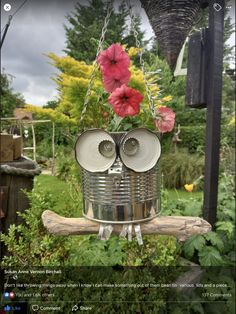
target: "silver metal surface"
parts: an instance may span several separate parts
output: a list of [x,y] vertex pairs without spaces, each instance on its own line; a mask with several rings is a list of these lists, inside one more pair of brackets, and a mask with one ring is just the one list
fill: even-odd
[[109,158],[114,156],[116,152],[115,144],[112,142],[108,140],[105,140],[101,141],[101,142],[98,147],[99,152],[105,157]]
[[139,148],[139,142],[136,138],[132,138],[128,137],[124,142],[122,146],[122,148],[126,155],[131,156],[135,155],[138,152]]
[[[82,168],[82,181],[84,201],[84,209],[83,213],[86,218],[103,223],[112,224],[125,224],[145,222],[152,219],[158,215],[160,211],[160,179],[161,177],[158,162],[151,170],[144,172],[136,172],[126,167],[122,162],[118,156],[115,162],[107,171],[101,172],[90,172]],[[113,133],[112,135],[114,140],[118,143],[124,133]]]
[[108,170],[104,173],[90,173],[83,169],[82,171],[84,199],[84,216],[90,219],[106,223],[121,223],[140,222],[152,219],[160,212],[160,196],[159,173],[156,167],[149,171],[144,173],[136,173],[125,168],[118,184],[114,184],[114,177],[108,174]]
[[140,204],[135,204],[124,206],[125,205],[118,206],[120,205],[114,206],[97,204],[93,202],[89,202],[85,200],[84,205],[84,217],[85,217],[91,220],[104,223],[117,224],[141,223],[142,222],[148,221],[158,216],[158,212],[160,211],[160,205],[158,200],[155,202],[148,202]]

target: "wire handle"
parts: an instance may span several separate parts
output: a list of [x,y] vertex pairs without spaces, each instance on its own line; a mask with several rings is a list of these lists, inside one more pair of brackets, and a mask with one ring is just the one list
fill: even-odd
[[85,113],[86,113],[89,101],[90,95],[91,97],[92,87],[93,87],[96,74],[96,71],[98,67],[97,58],[103,48],[103,44],[105,39],[105,37],[110,19],[113,9],[113,0],[111,1],[109,1],[107,5],[107,14],[104,21],[104,25],[103,25],[101,37],[100,37],[97,49],[95,60],[94,62],[92,71],[88,86],[84,101],[83,108],[80,119],[80,122],[82,122],[84,118]]
[[146,72],[145,65],[143,58],[143,50],[141,46],[140,40],[138,38],[138,32],[136,27],[135,16],[133,12],[131,2],[130,0],[126,0],[126,4],[128,8],[131,21],[131,28],[135,37],[136,47],[140,49],[139,58],[139,60],[143,74],[145,86],[146,91],[149,102],[149,108],[152,114],[153,118],[157,117],[156,116],[155,106],[154,102],[156,97],[152,95],[152,92],[150,88],[151,85],[148,79],[150,74],[155,74],[160,71],[157,71],[152,73],[150,72]]

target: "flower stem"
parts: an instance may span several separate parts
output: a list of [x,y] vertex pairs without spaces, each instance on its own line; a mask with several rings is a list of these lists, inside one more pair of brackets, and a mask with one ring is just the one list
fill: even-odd
[[122,117],[115,115],[114,118],[114,127],[113,131],[118,131],[120,124],[123,119]]

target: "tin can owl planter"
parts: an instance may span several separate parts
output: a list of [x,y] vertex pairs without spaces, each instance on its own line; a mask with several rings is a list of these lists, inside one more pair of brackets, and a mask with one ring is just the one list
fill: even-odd
[[157,216],[160,210],[160,183],[159,160],[161,153],[161,146],[157,134],[144,128],[139,128],[126,132],[120,132],[108,133],[101,129],[95,129],[87,130],[78,137],[75,149],[77,160],[82,169],[82,180],[84,203],[84,216],[89,219],[103,223],[110,224],[127,224],[144,222]]
[[[148,73],[144,71],[144,62],[142,58],[142,49],[139,53],[140,64],[142,69],[146,95],[146,100],[142,93],[129,85],[131,74],[130,68],[131,62],[128,54],[120,44],[113,44],[105,50],[100,52],[96,60],[100,68],[104,90],[109,94],[107,101],[114,111],[111,115],[110,126],[107,122],[107,128],[113,130],[110,134],[102,129],[90,129],[84,132],[78,137],[75,148],[77,160],[82,169],[82,180],[84,204],[83,214],[86,218],[99,222],[100,226],[98,237],[105,240],[109,238],[114,224],[122,224],[123,226],[120,236],[124,237],[128,236],[128,240],[132,240],[132,228],[134,228],[138,243],[142,245],[142,240],[140,223],[150,220],[157,216],[160,211],[160,181],[159,160],[161,153],[161,147],[159,139],[156,133],[142,127],[125,132],[115,132],[122,128],[121,122],[123,118],[138,116],[141,112],[141,103],[148,100],[150,112],[145,109],[142,110],[141,120],[136,121],[135,125],[144,125],[152,119],[156,128],[162,133],[172,131],[174,124],[174,113],[165,106],[159,106],[168,99],[159,99],[159,90],[156,85],[158,70]],[[81,113],[81,122],[89,104],[89,97],[93,80],[91,80],[86,95],[83,109]]]

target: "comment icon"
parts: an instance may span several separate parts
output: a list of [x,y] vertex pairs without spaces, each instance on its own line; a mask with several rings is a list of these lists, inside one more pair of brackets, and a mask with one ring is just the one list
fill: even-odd
[[31,306],[31,307],[34,312],[39,310],[39,305],[35,304]]

